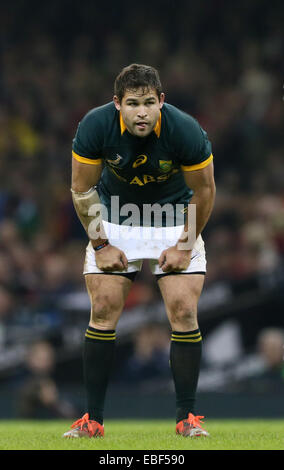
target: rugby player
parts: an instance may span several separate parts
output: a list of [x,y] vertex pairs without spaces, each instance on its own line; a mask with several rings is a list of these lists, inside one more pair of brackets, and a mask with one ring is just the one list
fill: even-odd
[[[63,437],[104,437],[104,425],[103,421],[105,397],[115,349],[116,327],[129,291],[137,273],[141,268],[144,259],[148,259],[153,274],[157,279],[171,328],[170,362],[176,394],[176,433],[190,437],[209,434],[201,425],[201,417],[195,414],[195,400],[201,359],[202,339],[197,317],[197,305],[203,287],[206,270],[205,249],[201,234],[210,216],[214,204],[215,192],[212,149],[206,133],[193,117],[166,102],[158,72],[152,66],[132,64],[123,69],[115,79],[113,101],[89,111],[78,125],[72,148],[72,198],[77,214],[89,237],[84,268],[86,284],[91,304],[91,315],[84,342],[83,366],[87,401],[87,413],[74,423]],[[150,206],[162,208],[156,221]],[[189,214],[194,206],[196,210],[194,224]],[[128,218],[131,210],[135,216]],[[148,208],[147,216],[142,212]]]

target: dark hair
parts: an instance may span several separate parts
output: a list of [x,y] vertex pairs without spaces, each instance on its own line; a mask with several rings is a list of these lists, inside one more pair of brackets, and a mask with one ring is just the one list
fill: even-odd
[[126,91],[136,89],[142,87],[144,92],[151,88],[155,89],[159,98],[162,91],[162,87],[159,76],[158,71],[154,68],[150,66],[146,65],[138,64],[131,64],[123,69],[115,79],[114,88],[114,93],[118,98],[120,103]]

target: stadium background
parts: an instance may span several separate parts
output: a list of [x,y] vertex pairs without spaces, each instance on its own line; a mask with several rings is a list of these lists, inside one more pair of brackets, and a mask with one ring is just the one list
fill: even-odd
[[[214,212],[204,232],[207,248],[208,272],[205,288],[200,301],[199,318],[204,340],[204,352],[199,387],[198,412],[210,417],[284,416],[283,327],[283,254],[284,250],[283,135],[283,3],[258,0],[231,2],[216,0],[199,2],[166,0],[139,4],[128,1],[39,2],[19,0],[0,4],[0,366],[0,417],[77,417],[84,410],[85,400],[82,379],[81,346],[89,315],[89,304],[81,272],[84,256],[86,237],[74,212],[70,196],[71,143],[78,122],[88,109],[112,100],[113,80],[123,66],[133,62],[146,63],[158,68],[168,101],[195,116],[207,131],[214,148],[217,196]],[[174,398],[168,362],[169,328],[156,284],[145,266],[129,296],[117,330],[118,342],[116,362],[107,399],[106,414],[112,417],[174,417]]]

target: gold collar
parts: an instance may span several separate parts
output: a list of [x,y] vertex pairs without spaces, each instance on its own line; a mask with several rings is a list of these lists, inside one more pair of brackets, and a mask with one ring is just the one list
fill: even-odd
[[[154,131],[159,139],[160,136],[161,130],[161,111],[160,114],[156,124],[154,128]],[[127,128],[124,122],[120,111],[120,123],[121,135],[123,135],[123,134]]]

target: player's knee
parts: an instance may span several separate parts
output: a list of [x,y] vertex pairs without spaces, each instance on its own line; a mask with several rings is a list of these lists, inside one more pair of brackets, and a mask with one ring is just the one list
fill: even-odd
[[117,315],[120,311],[122,307],[121,302],[113,297],[106,295],[95,295],[91,297],[91,320],[97,324],[102,324],[100,325],[112,323],[113,320]]
[[170,316],[170,321],[172,325],[176,328],[184,328],[193,329],[196,327],[197,317],[197,306],[180,299],[176,299],[171,303],[169,312]]

